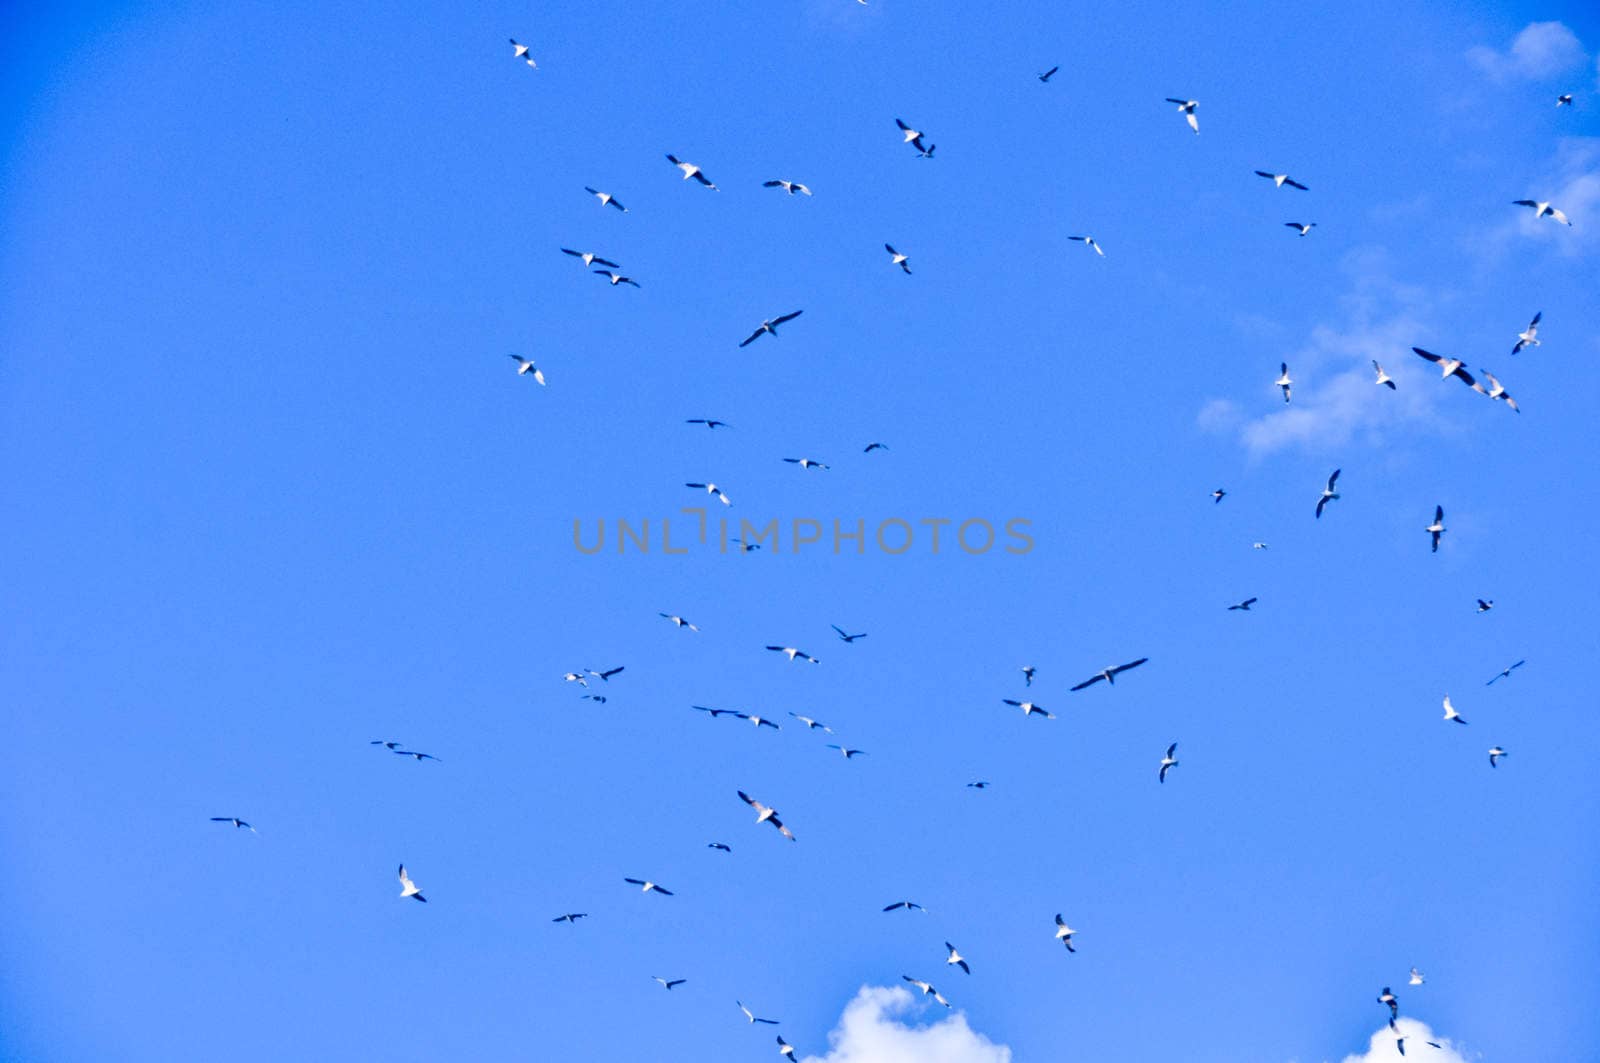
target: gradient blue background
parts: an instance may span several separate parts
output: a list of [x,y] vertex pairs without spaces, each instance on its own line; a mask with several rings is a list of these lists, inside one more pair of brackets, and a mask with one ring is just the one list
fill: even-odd
[[[1402,1008],[1488,1060],[1592,1059],[1597,1034],[1595,721],[1597,209],[1533,229],[1508,202],[1600,176],[1594,55],[1562,77],[1487,77],[1468,49],[1503,48],[1528,21],[1560,18],[1592,49],[1600,24],[1587,5],[1237,4],[1229,10],[828,2],[648,6],[601,1],[552,9],[496,4],[463,16],[430,4],[9,6],[0,17],[0,699],[6,758],[0,777],[0,1055],[12,1060],[546,1059],[696,1061],[772,1057],[771,1030],[744,1025],[739,997],[813,1054],[858,986],[927,977],[1020,1060],[1317,1060],[1359,1050],[1383,1018],[1377,987],[1427,971]],[[1030,518],[1031,554],[579,556],[571,521],[672,516],[706,477],[727,487],[735,518]],[[1271,382],[1287,358],[1309,410],[1337,371],[1365,371],[1369,339],[1402,390],[1361,393],[1400,412],[1353,425],[1335,410],[1300,439],[1248,434],[1283,405]],[[1415,343],[1491,367],[1523,404],[1521,416],[1445,381],[1406,350]],[[784,712],[814,714],[871,755],[846,763]],[[643,288],[609,288],[557,248],[612,256]],[[736,788],[779,806],[799,843],[755,825]],[[623,664],[600,707],[560,674]],[[1112,690],[1065,691],[1106,664],[1151,657]],[[696,702],[780,717],[781,733],[689,711]],[[735,348],[761,318],[801,308],[782,336]],[[931,163],[898,144],[897,114],[940,145]],[[1542,308],[1545,346],[1510,358],[1515,333]],[[703,165],[722,194],[680,181],[666,151]],[[1021,664],[1056,721],[1020,716]],[[1310,509],[1335,465],[1346,496],[1318,523]],[[366,745],[390,737],[443,758],[419,765]],[[1452,529],[1435,557],[1422,530],[1439,502]],[[1081,931],[1072,957],[1050,939],[1056,911]],[[550,387],[516,378],[508,352],[536,358]],[[1201,99],[1198,138],[1162,99]],[[1273,190],[1254,169],[1288,170],[1312,191]],[[396,900],[404,860],[431,903]],[[822,665],[785,664],[765,643],[807,648]],[[1160,787],[1155,763],[1174,739],[1183,765]],[[813,186],[810,200],[759,186],[781,175]],[[946,938],[973,962],[970,979],[942,965]],[[639,897],[627,875],[661,880],[677,897]],[[512,60],[506,37],[533,42],[537,73]],[[632,213],[602,209],[582,186],[611,190]],[[888,266],[884,241],[911,255],[912,277]],[[1447,691],[1471,726],[1439,722]],[[908,895],[930,916],[878,912]],[[240,814],[259,837],[205,822]],[[1104,260],[1065,238],[1093,232]],[[871,634],[845,647],[829,624]],[[669,996],[649,975],[690,979]]]

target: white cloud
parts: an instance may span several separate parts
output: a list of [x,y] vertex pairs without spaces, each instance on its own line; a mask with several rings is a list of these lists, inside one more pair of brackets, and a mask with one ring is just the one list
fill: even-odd
[[1600,237],[1600,138],[1571,137],[1561,139],[1554,161],[1544,169],[1548,177],[1534,188],[1521,191],[1516,197],[1549,202],[1567,215],[1573,225],[1565,226],[1548,217],[1536,217],[1532,209],[1511,206],[1512,216],[1498,231],[1498,237],[1519,236],[1555,245],[1562,254],[1569,256],[1585,253]]
[[863,986],[846,1008],[836,1029],[829,1035],[830,1051],[826,1056],[807,1056],[803,1063],[1010,1063],[1013,1055],[1007,1046],[997,1045],[970,1029],[962,1012],[949,1015],[930,1025],[913,1027],[898,1018],[915,1008],[917,999],[905,988]]
[[[1341,1063],[1411,1063],[1416,1060],[1425,1063],[1466,1063],[1466,1057],[1448,1040],[1433,1033],[1426,1023],[1401,1017],[1397,1022],[1398,1034],[1385,1025],[1372,1035],[1366,1053],[1347,1055]],[[1401,1054],[1396,1042],[1398,1036],[1405,1036],[1405,1055]],[[1439,1050],[1428,1046],[1427,1041],[1433,1041],[1442,1046]]]
[[1494,79],[1501,80],[1510,77],[1540,78],[1556,75],[1585,61],[1585,49],[1574,33],[1561,22],[1537,22],[1529,25],[1519,32],[1505,52],[1485,47],[1475,47],[1468,52],[1469,57]]

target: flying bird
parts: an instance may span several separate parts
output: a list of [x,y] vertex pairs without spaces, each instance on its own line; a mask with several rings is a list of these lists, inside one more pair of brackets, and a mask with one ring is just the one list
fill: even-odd
[[1051,78],[1059,69],[1059,65],[1051,68],[1045,72],[1037,75],[1037,79],[1043,83],[1048,83]]
[[1509,678],[1514,670],[1522,666],[1526,663],[1524,659],[1519,661],[1504,669],[1489,681],[1485,685],[1490,685],[1502,678]]
[[910,144],[917,149],[917,151],[925,156],[931,154],[932,148],[924,145],[922,138],[924,133],[913,129],[897,117],[896,124],[903,134],[903,143]]
[[402,743],[394,741],[384,740],[373,740],[368,744],[377,745],[382,745],[391,750],[398,748]]
[[425,760],[432,760],[439,761],[439,757],[423,752],[397,749],[390,751],[397,755],[413,757],[418,762]]
[[1240,611],[1250,611],[1251,607],[1259,598],[1251,597],[1239,603],[1227,607],[1229,611],[1239,610]]
[[618,201],[611,194],[593,189],[592,187],[584,186],[586,191],[597,198],[602,205],[610,206],[624,213],[629,213],[628,209]]
[[1026,686],[1030,687],[1037,670],[1034,666],[1023,666],[1021,670],[1024,676]]
[[687,979],[674,979],[669,981],[658,976],[650,976],[669,991],[677,985],[684,984]]
[[1315,515],[1319,520],[1327,503],[1340,498],[1340,494],[1335,491],[1335,484],[1342,470],[1337,468],[1329,478],[1316,506]]
[[1114,679],[1117,674],[1137,667],[1147,662],[1148,658],[1141,658],[1126,664],[1109,667],[1091,678],[1077,685],[1070,688],[1071,692],[1081,690],[1103,680],[1107,681],[1109,685],[1114,685]]
[[666,889],[650,881],[631,878],[624,878],[625,883],[641,886],[641,892],[648,893],[653,891],[666,896],[674,896],[673,892]]
[[796,1059],[795,1052],[795,1048],[784,1039],[781,1034],[776,1037],[778,1048],[781,1055],[792,1061]]
[[1277,386],[1282,389],[1285,403],[1289,403],[1291,398],[1291,390],[1293,382],[1288,370],[1286,363],[1280,363],[1280,377],[1273,383]]
[[1286,185],[1301,190],[1308,190],[1307,186],[1292,179],[1288,175],[1268,173],[1264,171],[1255,170],[1256,175],[1273,181],[1276,187],[1281,188]]
[[586,694],[581,696],[581,699],[586,700],[592,700],[599,704],[604,704],[609,700],[605,695],[593,694]]
[[909,901],[900,901],[885,906],[881,911],[886,912],[902,909],[909,911],[913,910],[926,912],[925,908],[919,904]]
[[736,793],[745,803],[756,810],[758,815],[756,823],[770,822],[778,831],[782,835],[792,841],[796,840],[794,835],[781,821],[778,817],[777,810],[763,804],[740,790]]
[[1261,550],[1268,549],[1269,547],[1267,543],[1257,541],[1252,543],[1252,549]]
[[972,788],[981,790],[989,787],[990,783],[983,780],[966,783],[967,788]]
[[609,681],[609,678],[625,670],[625,666],[619,666],[612,669],[601,671],[590,669],[586,669],[586,674],[596,677],[603,681]]
[[764,181],[763,186],[768,188],[781,187],[791,196],[797,192],[810,197],[813,193],[805,184],[782,179]]
[[569,672],[564,674],[563,679],[567,682],[576,682],[587,689],[588,684],[585,676],[575,672]]
[[1176,98],[1166,98],[1166,102],[1177,104],[1179,113],[1183,114],[1190,128],[1197,134],[1199,133],[1199,126],[1196,112],[1199,104],[1197,100],[1184,100]]
[[1554,220],[1571,227],[1571,222],[1561,210],[1554,207],[1547,201],[1538,201],[1527,199],[1513,201],[1513,205],[1522,205],[1536,210],[1536,218],[1549,216]]
[[803,659],[811,663],[820,663],[819,660],[794,647],[786,647],[770,645],[765,647],[768,651],[779,652],[786,655],[791,663],[797,659]]
[[1309,234],[1310,229],[1316,227],[1317,223],[1286,222],[1284,226],[1292,228],[1297,230],[1299,236],[1303,237]]
[[1081,236],[1068,236],[1069,240],[1085,243],[1087,247],[1092,248],[1099,256],[1104,257],[1103,250],[1091,235],[1083,235]]
[[1442,506],[1436,506],[1436,513],[1433,522],[1424,530],[1431,535],[1432,543],[1432,552],[1437,553],[1441,536],[1447,530],[1442,523],[1443,519]]
[[898,252],[889,244],[885,243],[884,247],[892,257],[891,265],[898,265],[906,274],[911,275],[911,271],[908,264],[909,257]]
[[1497,767],[1498,759],[1507,755],[1506,751],[1501,746],[1495,746],[1490,748],[1488,752],[1489,760],[1492,768]]
[[731,505],[731,500],[720,489],[715,483],[686,483],[685,486],[692,488],[704,490],[709,494],[715,495],[724,505]]
[[1494,606],[1494,600],[1476,599],[1477,605],[1476,612],[1481,614],[1492,610]]
[[871,442],[864,448],[863,453],[869,453],[876,449],[888,450],[887,446],[878,442]]
[[759,729],[761,726],[769,727],[775,730],[781,729],[780,725],[774,721],[757,715],[740,712],[734,712],[733,715],[740,719],[746,720],[750,722]]
[[724,714],[742,718],[746,715],[737,710],[733,710],[713,708],[697,705],[693,705],[692,708],[698,711],[706,712],[714,719],[719,716]]
[[657,613],[660,616],[667,619],[680,629],[686,629],[698,632],[699,628],[694,624],[686,620],[680,616],[663,613]]
[[607,277],[612,286],[623,284],[631,285],[637,288],[641,287],[638,282],[630,277],[624,276],[607,269],[602,269],[591,271],[595,274]]
[[1384,986],[1377,1002],[1385,1004],[1389,1007],[1391,1014],[1391,1023],[1397,1018],[1398,1012],[1398,1001],[1388,986]]
[[1529,346],[1540,346],[1542,342],[1537,339],[1537,332],[1542,316],[1542,311],[1535,314],[1525,331],[1518,334],[1518,340],[1511,352],[1514,355]]
[[1411,967],[1409,974],[1408,986],[1418,986],[1424,984],[1425,978],[1421,972],[1415,967]]
[[537,65],[530,53],[530,47],[526,45],[521,44],[514,39],[508,40],[514,46],[514,58],[521,60],[527,64],[530,68],[537,69]]
[[748,345],[764,334],[777,335],[776,328],[780,325],[801,315],[804,310],[799,310],[773,319],[764,320],[756,330],[746,339],[739,344],[741,348]]
[[1227,494],[1226,490],[1220,487],[1211,493],[1215,503],[1220,503]]
[[409,897],[426,904],[426,899],[414,882],[408,875],[405,866],[401,864],[398,870],[398,878],[402,888],[401,899]]
[[1570,106],[1574,103],[1572,94],[1562,94],[1557,97],[1556,105],[1558,108],[1562,106]]
[[706,418],[697,418],[695,419],[687,419],[685,423],[694,424],[703,424],[712,430],[718,427],[731,427],[727,423],[719,420]]
[[837,633],[841,640],[847,643],[851,643],[860,638],[867,637],[867,633],[853,634],[848,634],[836,625],[830,625]]
[[805,469],[811,469],[813,468],[825,470],[830,466],[815,460],[803,457],[801,458],[783,458],[786,463],[796,464]]
[[736,1000],[736,1004],[746,1017],[750,1025],[758,1023],[772,1025],[777,1025],[780,1021],[757,1017],[745,1006],[741,1002]]
[[715,184],[710,181],[697,165],[679,160],[675,155],[669,153],[665,156],[673,165],[682,171],[684,181],[692,178],[702,185],[713,190],[719,190]]
[[1443,705],[1445,712],[1443,720],[1448,721],[1452,721],[1465,726],[1468,723],[1457,711],[1454,707],[1449,696],[1447,694],[1443,700]]
[[1031,702],[1024,702],[1011,699],[1003,699],[1003,703],[1022,709],[1025,716],[1039,714],[1048,719],[1055,719],[1055,716],[1038,705]]
[[581,252],[565,248],[560,248],[563,253],[580,259],[586,267],[592,267],[597,264],[605,267],[620,268],[619,264],[601,257],[595,253],[587,252]]
[[716,842],[708,843],[708,847],[723,852],[731,853],[732,851],[731,847],[724,843]]
[[947,965],[954,965],[958,966],[966,973],[970,975],[970,968],[966,960],[960,955],[955,946],[947,941],[945,945],[949,953],[947,960]]
[[517,372],[519,376],[529,374],[542,386],[546,385],[546,380],[542,371],[538,369],[533,361],[516,354],[510,354],[511,358],[518,362]]
[[1068,926],[1058,912],[1055,916],[1056,931],[1054,935],[1055,939],[1062,941],[1067,951],[1072,952],[1076,951],[1072,944],[1072,938],[1076,931]]
[[1392,390],[1396,390],[1396,385],[1392,378],[1387,374],[1383,368],[1376,360],[1372,360],[1372,364],[1377,374],[1376,385],[1385,386]]
[[565,922],[575,926],[576,920],[587,917],[587,913],[565,913],[551,920],[554,922]]
[[791,711],[787,714],[806,725],[809,730],[821,730],[825,733],[830,735],[834,733],[831,728],[810,717],[798,714]]
[[1163,758],[1160,763],[1158,781],[1164,784],[1165,777],[1170,768],[1178,765],[1179,763],[1175,756],[1175,752],[1177,745],[1176,741],[1169,745]]
[[1479,372],[1488,384],[1488,388],[1485,393],[1492,400],[1503,401],[1515,412],[1521,411],[1514,399],[1493,374],[1481,368]]
[[924,995],[932,995],[936,1001],[948,1008],[952,1005],[928,982],[914,978],[908,975],[903,975],[904,980],[918,987]]
[[828,748],[839,750],[843,757],[848,760],[857,755],[867,755],[865,751],[845,747],[841,745],[829,743]]
[[923,159],[933,159],[936,148],[936,144],[929,144],[926,149],[919,152],[917,157]]
[[251,824],[236,817],[209,817],[211,822],[219,822],[230,823],[236,829],[246,829],[254,833],[258,833]]

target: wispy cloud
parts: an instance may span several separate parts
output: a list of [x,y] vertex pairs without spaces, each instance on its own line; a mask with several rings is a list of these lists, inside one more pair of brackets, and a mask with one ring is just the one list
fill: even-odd
[[1543,169],[1545,176],[1537,186],[1518,193],[1516,197],[1548,202],[1565,213],[1573,225],[1565,226],[1548,217],[1536,217],[1532,209],[1507,206],[1513,213],[1495,234],[1502,242],[1512,238],[1533,239],[1555,247],[1562,255],[1571,256],[1582,254],[1600,244],[1600,137],[1570,137],[1561,139],[1554,156]]
[[[1391,1031],[1386,1024],[1372,1035],[1366,1053],[1347,1055],[1341,1063],[1390,1063],[1394,1061],[1413,1063],[1420,1060],[1426,1063],[1466,1063],[1466,1057],[1449,1041],[1433,1033],[1428,1025],[1416,1020],[1402,1018],[1397,1021],[1398,1033]],[[1403,1056],[1397,1045],[1398,1036],[1405,1036],[1406,1051]],[[1442,1046],[1439,1050],[1428,1046],[1427,1041],[1434,1041]]]
[[1533,79],[1551,77],[1573,68],[1584,62],[1587,53],[1578,37],[1560,21],[1534,22],[1520,31],[1505,51],[1481,46],[1469,50],[1468,57],[1493,79],[1501,81],[1517,77]]
[[904,988],[863,986],[845,1009],[836,1029],[829,1035],[830,1050],[826,1056],[807,1056],[803,1063],[1010,1063],[1013,1054],[1007,1046],[995,1044],[969,1027],[963,1014],[955,1013],[927,1026],[911,1026],[899,1018],[916,1008],[916,998]]

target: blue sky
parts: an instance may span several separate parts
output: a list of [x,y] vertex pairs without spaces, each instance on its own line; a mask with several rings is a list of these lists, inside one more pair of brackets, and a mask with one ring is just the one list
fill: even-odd
[[[1599,804],[1586,767],[1595,746],[1594,361],[1600,354],[1600,23],[1586,5],[1237,5],[1226,13],[802,0],[787,4],[441,9],[434,5],[67,5],[0,14],[0,539],[4,584],[0,1056],[18,1059],[737,1059],[775,1052],[775,1030],[811,1060],[1381,1060],[1393,1055],[1377,990],[1394,984],[1407,1030],[1452,1046],[1436,1059],[1580,1059],[1593,1055]],[[952,551],[578,554],[572,522],[675,518],[711,478],[750,521],[1029,520],[1035,548],[1023,556]],[[1497,374],[1522,413],[1438,377],[1413,344]],[[641,288],[613,288],[558,251],[565,245],[616,259]],[[560,676],[625,664],[598,706]],[[778,807],[798,842],[755,824],[737,789]],[[1067,691],[1103,666],[1149,656],[1116,686]],[[691,711],[695,703],[776,717],[780,732]],[[932,980],[955,1010],[904,997],[902,974]],[[779,336],[736,347],[761,319],[804,308]],[[932,161],[899,143],[898,115],[939,145]],[[702,165],[721,192],[681,180],[666,152]],[[442,758],[421,764],[367,745],[384,737]],[[1318,490],[1337,466],[1343,497],[1314,521]],[[1051,939],[1057,911],[1079,931],[1072,956]],[[1449,529],[1436,556],[1423,529],[1440,503]],[[1058,719],[1025,718],[1001,699],[1034,697]],[[509,353],[535,358],[550,386],[517,377]],[[1508,354],[1536,310],[1544,346]],[[1198,137],[1164,97],[1200,100]],[[1570,229],[1510,204],[1553,200]],[[430,903],[398,900],[402,860]],[[1291,173],[1311,190],[1275,189],[1251,170]],[[1159,786],[1155,766],[1172,740],[1183,763]],[[822,662],[788,664],[765,645],[797,645]],[[777,176],[806,182],[811,199],[760,187]],[[676,896],[642,896],[623,877],[655,878]],[[508,36],[533,44],[537,72],[512,59]],[[1284,360],[1297,381],[1288,407],[1272,384]],[[946,939],[972,962],[971,977],[944,965]],[[806,732],[787,712],[823,719],[839,738]],[[614,192],[629,214],[602,208],[583,186]],[[747,1025],[736,998],[782,1026]],[[1447,693],[1470,725],[1440,721]],[[207,821],[241,815],[259,835]],[[1375,357],[1399,386],[1372,386]],[[879,911],[909,897],[928,914]]]

